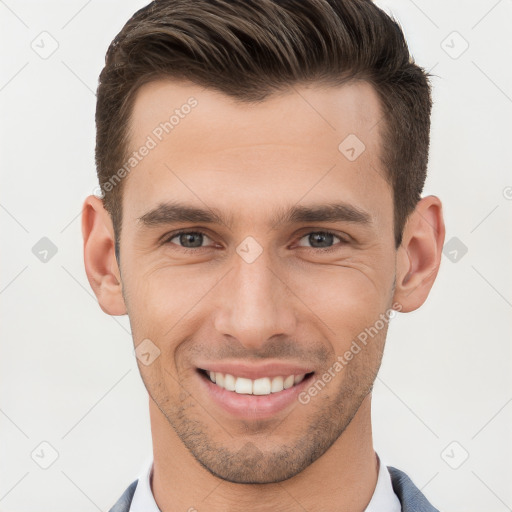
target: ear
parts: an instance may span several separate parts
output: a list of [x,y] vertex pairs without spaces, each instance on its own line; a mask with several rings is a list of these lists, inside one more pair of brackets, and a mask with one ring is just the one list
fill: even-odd
[[123,315],[127,313],[122,292],[122,287],[119,269],[115,255],[115,242],[113,226],[110,214],[106,211],[100,198],[93,195],[87,197],[84,203],[82,213],[82,232],[84,244],[84,260],[87,277],[102,310],[109,315]]
[[435,196],[427,196],[419,201],[415,209],[410,215],[405,225],[402,242],[397,252],[396,279],[394,301],[400,304],[403,312],[414,311],[424,303],[433,285],[439,269],[445,236],[445,228],[441,201]]

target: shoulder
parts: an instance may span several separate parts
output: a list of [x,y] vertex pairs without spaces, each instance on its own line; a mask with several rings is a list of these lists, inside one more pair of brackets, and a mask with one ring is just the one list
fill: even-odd
[[129,512],[130,507],[137,484],[139,480],[134,480],[119,499],[110,510],[109,512]]
[[391,466],[387,466],[391,477],[393,489],[398,498],[401,503],[403,512],[439,512],[427,499],[406,474],[400,470]]

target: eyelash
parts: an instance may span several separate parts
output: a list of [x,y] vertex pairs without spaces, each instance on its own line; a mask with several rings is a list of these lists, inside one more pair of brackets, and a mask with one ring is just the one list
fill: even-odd
[[[337,245],[344,245],[349,243],[342,237],[331,231],[323,230],[319,230],[317,231],[312,231],[308,232],[301,236],[299,240],[311,234],[320,233],[326,235],[331,235],[340,240],[339,244],[336,244],[332,246],[327,248],[303,247],[307,249],[310,249],[327,253],[337,249]],[[175,238],[183,234],[200,234],[205,236],[211,238],[206,232],[199,230],[179,230],[181,231],[174,232],[170,234],[163,240],[162,245],[167,245],[172,243],[170,241]],[[197,252],[202,249],[208,249],[208,247],[188,248],[175,244],[171,245],[174,245],[182,251],[188,253]]]

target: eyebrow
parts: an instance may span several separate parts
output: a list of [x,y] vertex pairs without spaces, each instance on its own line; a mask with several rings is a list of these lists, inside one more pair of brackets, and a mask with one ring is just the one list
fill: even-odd
[[[342,202],[330,203],[305,206],[297,205],[287,208],[278,208],[269,223],[273,228],[283,224],[314,222],[345,222],[363,225],[372,225],[372,218],[369,213],[353,205]],[[174,201],[159,204],[156,208],[150,210],[136,220],[144,226],[151,227],[176,223],[197,223],[220,224],[226,225],[230,230],[233,224],[233,215],[225,216],[218,210],[210,208],[201,208]]]

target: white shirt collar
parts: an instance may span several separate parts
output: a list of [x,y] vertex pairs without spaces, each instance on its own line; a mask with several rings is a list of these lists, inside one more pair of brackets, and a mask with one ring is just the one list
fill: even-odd
[[138,481],[130,507],[129,512],[161,512],[156,503],[152,491],[150,482],[153,466],[153,458],[151,457],[146,463],[143,470],[138,479]]
[[377,454],[379,461],[379,469],[376,487],[370,502],[364,512],[402,512],[401,504],[393,489],[390,474],[385,463]]
[[[370,502],[364,512],[401,512],[401,504],[393,490],[390,474],[385,463],[377,456],[379,460],[379,469],[376,487]],[[139,478],[129,511],[130,512],[160,512],[153,495],[151,488],[150,482],[153,464],[152,458],[144,465],[144,469]]]

